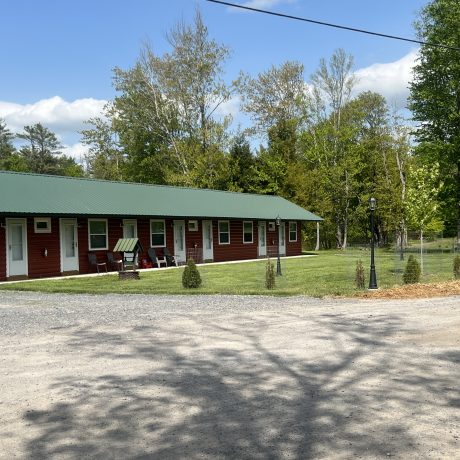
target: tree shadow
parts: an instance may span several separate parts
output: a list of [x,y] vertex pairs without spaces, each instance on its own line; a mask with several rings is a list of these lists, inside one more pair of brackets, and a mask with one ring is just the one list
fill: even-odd
[[326,314],[312,318],[288,312],[274,324],[269,315],[240,315],[227,318],[225,323],[209,316],[177,315],[180,323],[143,325],[129,328],[123,333],[113,333],[90,327],[79,327],[69,337],[67,347],[80,350],[96,363],[109,363],[110,373],[103,369],[82,375],[69,375],[54,382],[51,389],[58,392],[66,402],[50,404],[46,411],[30,410],[23,416],[41,432],[28,445],[28,455],[34,459],[62,457],[69,458],[230,458],[241,459],[318,458],[334,456],[351,457],[382,457],[395,452],[400,456],[413,456],[419,440],[413,430],[414,418],[422,417],[442,404],[453,409],[458,408],[458,391],[446,392],[446,388],[456,388],[458,373],[439,372],[443,362],[452,360],[452,355],[445,354],[428,363],[419,354],[391,340],[405,326],[397,316],[380,316],[369,318]]

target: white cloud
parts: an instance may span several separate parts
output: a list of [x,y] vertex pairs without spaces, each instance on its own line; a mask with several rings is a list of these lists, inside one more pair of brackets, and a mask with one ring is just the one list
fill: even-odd
[[[290,4],[295,2],[298,0],[249,0],[238,4],[242,6],[253,8],[262,9],[272,8],[273,7],[280,4]],[[237,11],[244,12],[241,9],[233,7],[228,7],[229,10],[233,11]]]
[[382,94],[390,105],[394,105],[397,109],[405,107],[409,93],[408,86],[412,78],[412,69],[415,63],[418,51],[413,50],[399,60],[388,63],[377,63],[367,67],[357,70],[355,73],[358,79],[355,89],[355,93],[366,91],[373,91]]
[[62,137],[65,133],[76,132],[84,128],[84,120],[101,115],[103,108],[107,101],[93,98],[84,98],[69,102],[58,96],[55,96],[47,99],[43,99],[31,104],[22,104],[0,101],[0,118],[4,118],[9,128],[13,131],[21,131],[25,125],[31,125],[39,122]]
[[234,96],[227,101],[219,105],[215,112],[215,114],[222,117],[230,115],[234,118],[239,115],[240,100],[239,96]]
[[85,145],[79,142],[72,145],[65,145],[63,149],[62,148],[62,153],[73,158],[80,164],[83,160],[88,151],[88,146]]

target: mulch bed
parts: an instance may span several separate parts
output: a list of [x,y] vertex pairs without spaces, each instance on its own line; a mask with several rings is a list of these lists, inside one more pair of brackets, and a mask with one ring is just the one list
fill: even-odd
[[372,298],[384,299],[393,298],[418,298],[441,297],[457,295],[460,295],[460,280],[454,280],[456,281],[451,281],[439,283],[421,284],[413,284],[383,289],[379,289],[375,291],[367,291],[361,294],[360,297],[373,299]]

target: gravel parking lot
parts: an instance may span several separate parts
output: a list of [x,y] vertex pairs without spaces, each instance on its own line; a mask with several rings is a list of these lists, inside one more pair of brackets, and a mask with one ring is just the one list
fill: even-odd
[[93,458],[108,459],[272,459],[347,458],[460,459],[460,297],[410,300],[322,300],[299,297],[287,298],[223,296],[95,296],[0,292],[0,458],[61,459]]

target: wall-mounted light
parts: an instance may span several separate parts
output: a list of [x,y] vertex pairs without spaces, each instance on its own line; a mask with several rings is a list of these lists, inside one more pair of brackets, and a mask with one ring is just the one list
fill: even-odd
[[47,248],[44,248],[43,253],[43,257],[47,257],[48,256],[48,252]]

